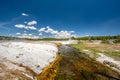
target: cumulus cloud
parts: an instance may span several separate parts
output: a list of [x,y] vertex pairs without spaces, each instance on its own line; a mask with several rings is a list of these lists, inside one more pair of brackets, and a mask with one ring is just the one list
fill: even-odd
[[15,26],[16,28],[20,28],[23,29],[21,28],[28,30],[36,30],[38,29],[34,26],[26,26],[22,24],[16,24]]
[[27,24],[26,20],[24,23]]
[[27,38],[38,39],[39,37],[40,36],[35,36],[32,34],[28,34],[24,33],[20,35],[17,36],[20,38]]
[[31,25],[29,26],[37,24],[37,21],[33,20],[33,21],[27,23],[27,25]]
[[25,29],[30,30],[37,30],[37,28],[33,26],[25,26]]
[[39,32],[44,32],[46,28],[44,27],[42,28],[41,29],[40,27]]
[[27,34],[30,36],[32,36],[32,34]]
[[22,36],[32,36],[34,34],[32,34],[28,33],[30,34],[25,33],[21,34],[23,33],[16,33],[17,35]]
[[22,34],[18,32],[17,34],[16,32],[16,35],[20,35]]
[[73,35],[74,31],[63,31],[65,30],[58,31],[53,29],[49,26],[45,27],[44,27],[40,29],[39,30],[40,33],[39,34],[40,36],[43,32],[46,33],[50,34],[56,37],[57,38],[69,38],[73,36],[75,37],[74,33]]
[[[75,31],[71,31],[63,30],[59,31],[54,29],[49,26],[43,27],[38,30],[35,26],[37,23],[37,21],[33,20],[34,21],[26,22],[26,21],[22,24],[16,24],[15,27],[18,28],[25,29],[23,32],[23,34],[21,33],[16,33],[16,35],[26,37],[26,36],[30,37],[28,36],[33,36],[33,34],[26,34],[26,31],[25,30],[37,30],[38,32],[38,34],[39,36],[43,36],[44,32],[46,34],[50,34],[50,35],[55,37],[56,38],[69,38],[73,36],[75,37],[75,34],[74,36]],[[24,16],[26,15],[24,14],[23,14]],[[30,31],[28,31],[28,32],[29,32]]]
[[70,33],[75,33],[75,31],[70,31]]
[[70,38],[71,37],[71,33],[70,33],[67,31],[60,31],[59,33],[55,35],[57,38]]
[[25,25],[21,24],[16,24],[15,27],[18,28],[25,28]]
[[44,32],[52,34],[57,34],[58,32],[58,31],[53,29],[48,26],[46,27],[46,31]]
[[58,31],[52,31],[51,34],[58,34]]
[[24,33],[23,34],[18,32],[18,33],[15,34],[19,36],[17,37],[24,38],[32,38],[33,36],[33,34],[28,33],[30,34]]
[[30,16],[28,14],[24,13],[20,14],[23,16]]
[[40,33],[39,32],[39,36],[42,36],[44,34]]

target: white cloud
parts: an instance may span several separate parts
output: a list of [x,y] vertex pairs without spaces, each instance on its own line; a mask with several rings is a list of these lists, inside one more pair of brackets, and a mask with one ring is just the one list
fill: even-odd
[[42,28],[41,29],[40,27],[39,32],[44,32],[46,28],[44,27]]
[[44,34],[40,33],[39,32],[39,36],[42,36]]
[[32,36],[32,34],[27,34],[30,36]]
[[25,28],[25,25],[21,24],[16,24],[15,27],[18,28]]
[[33,26],[26,26],[25,29],[30,30],[37,30],[37,28]]
[[20,14],[23,16],[30,16],[28,14],[24,13]]
[[51,34],[58,34],[58,31],[52,31]]
[[34,36],[34,35],[30,33],[31,34],[29,34],[24,33],[17,36],[20,38],[25,38],[38,39],[40,37],[38,36]]
[[15,27],[18,28],[22,28],[28,30],[37,30],[37,28],[33,26],[26,26],[22,24],[16,24]]
[[70,38],[71,37],[71,33],[70,33],[67,31],[61,31],[55,36],[58,38]]
[[30,34],[23,33],[23,34],[18,32],[18,33],[15,34],[19,36],[17,37],[24,38],[30,38],[34,35],[30,33]]
[[77,36],[65,31],[62,31],[60,32],[56,35],[54,36],[57,38],[68,38],[75,37]]
[[21,33],[16,33],[16,35],[21,35]]
[[86,35],[84,36],[88,36],[90,35]]
[[34,21],[28,22],[28,25],[33,25],[37,24],[37,21],[33,20]]
[[26,20],[24,23],[27,24]]
[[53,29],[48,26],[46,28],[48,29],[44,32],[52,34],[57,34],[58,32],[58,31]]
[[40,31],[39,35],[42,35],[43,32],[46,33],[50,34],[56,37],[57,38],[69,38],[73,36],[75,37],[76,36],[72,33],[76,33],[73,31],[63,31],[65,30],[58,31],[53,29],[49,26],[45,27],[44,27],[40,29],[39,28],[39,33]]
[[18,34],[20,36],[32,36],[32,34],[28,34],[24,33],[23,34],[19,33],[15,33]]
[[48,26],[46,28],[48,29],[44,32],[48,33],[52,33],[50,32],[55,31],[53,29]]
[[70,31],[70,33],[75,33],[75,31]]

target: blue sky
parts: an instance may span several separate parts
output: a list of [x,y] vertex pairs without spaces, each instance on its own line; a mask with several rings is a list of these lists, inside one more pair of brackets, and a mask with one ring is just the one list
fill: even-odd
[[[0,3],[0,35],[12,35],[14,36],[22,34],[37,35],[47,37],[53,36],[57,36],[70,35],[82,36],[89,35],[116,35],[120,34],[120,0],[2,0]],[[34,21],[38,22],[36,24],[28,25],[29,21],[30,22]],[[20,24],[26,26],[23,28],[17,27],[14,25],[20,26]],[[37,30],[30,29],[31,27],[33,28],[34,26],[36,29]],[[43,31],[39,31],[40,29],[44,29]],[[27,15],[22,15],[23,13]]]

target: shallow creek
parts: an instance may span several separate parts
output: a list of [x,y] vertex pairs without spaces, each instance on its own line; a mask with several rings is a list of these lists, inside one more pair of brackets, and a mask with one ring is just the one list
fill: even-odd
[[70,46],[66,45],[62,45],[58,47],[59,53],[60,57],[61,55],[61,61],[60,59],[58,66],[59,64],[59,68],[56,74],[55,80],[120,80],[120,74],[116,72],[109,67],[102,64],[91,58],[87,55],[83,53],[80,53],[79,50],[76,49]]

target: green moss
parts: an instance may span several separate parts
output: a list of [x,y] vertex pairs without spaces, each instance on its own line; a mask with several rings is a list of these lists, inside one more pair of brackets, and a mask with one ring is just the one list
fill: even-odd
[[104,49],[104,51],[99,47],[87,47],[86,48],[85,43],[77,43],[79,44],[75,44],[69,45],[76,48],[81,52],[83,52],[83,50],[88,50],[93,53],[95,60],[98,56],[99,57],[98,53],[104,53],[106,55],[113,57],[120,57],[120,51],[116,51],[108,49]]
[[27,80],[23,78],[22,78],[18,78],[18,80]]
[[81,51],[86,47],[84,47],[82,42],[78,42],[78,44],[71,44],[70,46],[77,48],[80,52]]
[[86,80],[98,80],[96,79],[97,75],[91,72],[89,72],[85,70],[81,70],[80,72],[84,78]]
[[105,51],[104,53],[109,56],[115,56],[120,57],[120,52],[114,51]]
[[94,56],[95,59],[100,56],[96,53],[102,52],[98,49],[96,48],[91,47],[93,48],[90,48],[86,47],[85,48],[84,43],[77,43],[79,44],[75,44],[69,45],[76,48],[81,52],[83,52],[83,50],[88,50],[92,52]]

